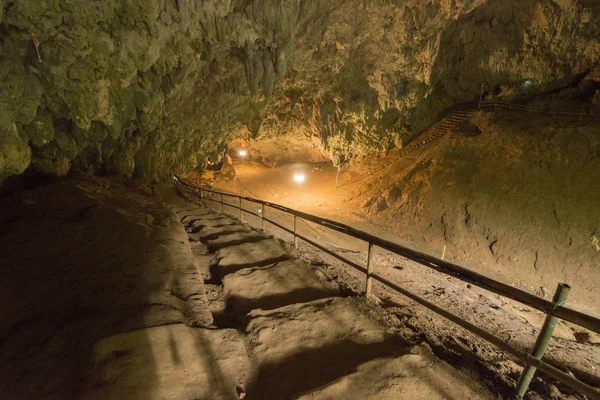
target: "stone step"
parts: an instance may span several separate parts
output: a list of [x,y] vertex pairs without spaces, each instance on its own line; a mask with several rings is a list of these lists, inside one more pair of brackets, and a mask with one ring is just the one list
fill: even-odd
[[[475,399],[484,398],[461,382],[457,372],[435,358],[427,346],[414,346],[404,341],[388,327],[373,307],[359,297],[342,297],[337,283],[330,284],[305,262],[290,255],[282,242],[219,214],[199,209],[180,214],[185,225],[197,259],[206,264],[212,252],[216,252],[216,268],[204,274],[221,276],[225,306],[220,307],[231,311],[242,325],[251,348],[252,367],[248,367],[248,355],[238,350],[222,350],[218,342],[207,352],[199,354],[197,358],[225,372],[214,382],[188,357],[182,363],[184,382],[188,374],[197,376],[198,388],[173,386],[171,393],[159,385],[156,398],[242,398],[247,389],[249,398],[266,399],[400,399],[404,398],[430,400],[453,398]],[[438,126],[423,140],[408,148],[417,148],[430,143],[447,133],[448,129]],[[190,334],[184,330],[168,340],[170,348],[191,348],[185,342]],[[158,348],[158,359],[161,365],[169,361],[164,359],[167,347],[164,338],[161,345],[153,346],[152,355]],[[140,369],[142,373],[149,374],[134,357],[123,362],[129,370]],[[221,380],[220,390],[206,395],[202,390],[205,385],[216,385]],[[231,366],[219,366],[233,358],[241,361],[238,370]],[[222,339],[240,343],[236,337]],[[211,360],[214,353],[218,355],[216,363]],[[184,343],[178,344],[179,336],[184,337]],[[159,375],[171,376],[170,370]]]
[[208,248],[211,252],[215,252],[223,248],[237,245],[245,243],[255,242],[264,239],[268,237],[264,233],[256,231],[251,231],[249,232],[245,232],[233,233],[228,235],[224,235],[212,240],[208,240],[207,243]]
[[271,238],[266,238],[257,242],[245,243],[220,249],[217,252],[217,264],[221,277],[247,267],[256,267],[265,266],[292,258],[278,240]]
[[222,219],[224,215],[216,213],[212,213],[214,214],[208,214],[200,216],[193,216],[185,219],[185,223],[183,223],[186,228],[192,225],[195,221],[202,220],[207,220],[205,221],[211,220],[215,220]]
[[183,224],[185,224],[189,221],[206,217],[210,220],[210,216],[219,215],[211,210],[206,208],[194,209],[196,210],[186,211],[181,213],[177,213],[178,216]]
[[247,390],[254,373],[242,334],[233,329],[221,329],[217,330],[194,328],[181,324],[169,325],[138,330],[103,339],[95,344],[93,352],[93,374],[88,380],[82,398],[91,400],[99,399],[240,399],[239,395]]
[[191,242],[190,244],[193,256],[194,256],[194,262],[197,270],[204,280],[210,280],[212,277],[210,266],[214,259],[214,254],[211,253],[208,248],[207,245],[201,242]]
[[325,286],[317,277],[306,262],[297,259],[293,259],[264,267],[245,268],[233,273],[226,275],[223,279],[224,294],[227,307],[234,311],[236,315],[241,316],[254,309],[268,310],[296,303],[302,303],[335,296],[340,296],[339,290]]
[[238,224],[238,222],[230,218],[224,217],[219,218],[211,219],[197,219],[189,222],[186,227],[186,231],[189,233],[195,233],[206,227],[219,227]]
[[[259,368],[256,386],[261,389],[261,399],[285,399],[292,398],[301,393],[321,387],[355,371],[358,366],[368,361],[382,357],[398,356],[409,353],[409,346],[388,332],[364,303],[364,301],[357,298],[331,298],[299,304],[295,304],[271,310],[254,310],[248,314],[249,322],[246,329],[251,342],[254,346],[253,354]],[[337,398],[347,398],[351,391],[345,394]]]
[[199,241],[204,242],[217,238],[221,236],[228,235],[234,233],[245,232],[249,232],[252,230],[248,227],[240,224],[234,225],[229,225],[217,227],[207,227],[203,229],[196,233],[188,233],[188,241],[193,242]]
[[407,399],[416,400],[479,399],[484,397],[475,390],[465,385],[456,385],[465,378],[451,371],[449,367],[442,367],[443,362],[432,363],[433,355],[427,346],[421,345],[412,348],[410,354],[394,357],[381,358],[366,362],[358,366],[354,371],[329,384],[299,396],[298,399],[307,400],[326,400],[335,399],[360,400],[367,399],[388,400]]

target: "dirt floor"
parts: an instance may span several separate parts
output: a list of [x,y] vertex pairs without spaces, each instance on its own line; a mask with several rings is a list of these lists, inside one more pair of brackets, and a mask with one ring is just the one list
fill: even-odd
[[[477,113],[465,129],[482,133],[467,137],[455,132],[409,154],[394,149],[385,157],[372,159],[343,168],[336,187],[336,169],[325,164],[292,164],[275,168],[240,160],[234,161],[235,177],[228,181],[216,179],[216,188],[266,200],[349,224],[391,240],[461,264],[549,299],[557,282],[565,281],[574,286],[567,305],[597,315],[600,309],[597,287],[599,256],[593,240],[598,229],[600,192],[593,170],[599,168],[597,126],[589,121],[552,120],[546,117],[525,117],[517,113]],[[428,299],[443,305],[456,314],[486,327],[515,345],[529,349],[543,320],[541,313],[449,278],[390,254],[381,253],[375,256],[378,271]],[[378,288],[382,306],[398,312],[398,318],[416,326],[436,348],[453,349],[469,350],[475,354],[469,362],[486,363],[485,369],[507,377],[507,385],[517,378],[520,369],[503,355],[464,332],[423,311],[407,300]],[[568,323],[561,323],[547,354],[548,359],[559,365],[568,362],[573,373],[589,383],[600,386],[600,336]],[[318,239],[347,256],[363,261],[366,257],[366,245],[301,222],[305,234]],[[307,249],[307,257],[334,270],[333,274],[354,291],[362,291],[364,277],[347,272],[348,267],[338,268],[337,263]],[[292,178],[299,170],[306,174],[306,181],[298,185]],[[290,227],[291,221],[273,211],[267,211]],[[540,389],[543,397],[560,395]],[[258,212],[249,202],[247,208]]]

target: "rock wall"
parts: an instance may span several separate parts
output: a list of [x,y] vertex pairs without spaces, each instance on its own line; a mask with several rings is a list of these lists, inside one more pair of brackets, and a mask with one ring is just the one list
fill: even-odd
[[[274,140],[283,133],[307,139],[307,143],[332,159],[344,159],[397,146],[426,126],[447,106],[477,98],[482,90],[491,95],[512,96],[521,92],[546,91],[599,75],[600,43],[600,7],[592,1],[548,0],[541,1],[461,0],[129,0],[46,0],[40,1],[0,0],[0,179],[25,172],[38,175],[63,176],[72,169],[160,180],[175,172],[188,171],[216,155],[226,141],[242,132],[257,139]],[[577,94],[592,95],[598,84],[592,78],[581,81]]]
[[444,252],[446,259],[550,299],[558,282],[568,282],[573,288],[569,296],[569,304],[597,314],[600,296],[596,289],[600,283],[600,207],[600,188],[596,171],[600,168],[600,137],[597,133],[600,126],[599,119],[499,111],[477,113],[470,121],[482,134],[468,137],[460,136],[463,127],[413,154],[415,161],[405,168],[388,169],[364,184],[365,193],[378,193],[363,204],[363,211],[369,219],[386,227],[408,242],[409,246],[439,257]]

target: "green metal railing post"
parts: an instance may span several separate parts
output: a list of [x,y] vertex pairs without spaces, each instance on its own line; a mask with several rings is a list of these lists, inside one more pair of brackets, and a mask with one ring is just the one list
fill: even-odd
[[243,222],[242,204],[242,199],[243,198],[239,197],[239,217],[241,222]]
[[368,248],[367,264],[366,285],[366,298],[370,300],[372,293],[372,275],[373,271],[372,262],[372,252],[373,244],[369,241]]
[[[531,356],[536,359],[541,361],[547,346],[552,337],[553,332],[559,319],[553,315],[553,310],[549,310],[532,351]],[[517,395],[520,399],[524,396],[536,371],[536,367],[530,365],[526,365],[523,370],[517,385]],[[553,298],[554,307],[562,306],[565,304],[570,288],[569,284],[563,283],[559,283]]]

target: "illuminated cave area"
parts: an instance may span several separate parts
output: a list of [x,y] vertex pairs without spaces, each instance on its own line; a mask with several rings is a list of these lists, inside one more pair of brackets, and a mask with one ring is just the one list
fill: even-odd
[[101,0],[0,0],[0,399],[600,399],[600,3],[594,0]]

